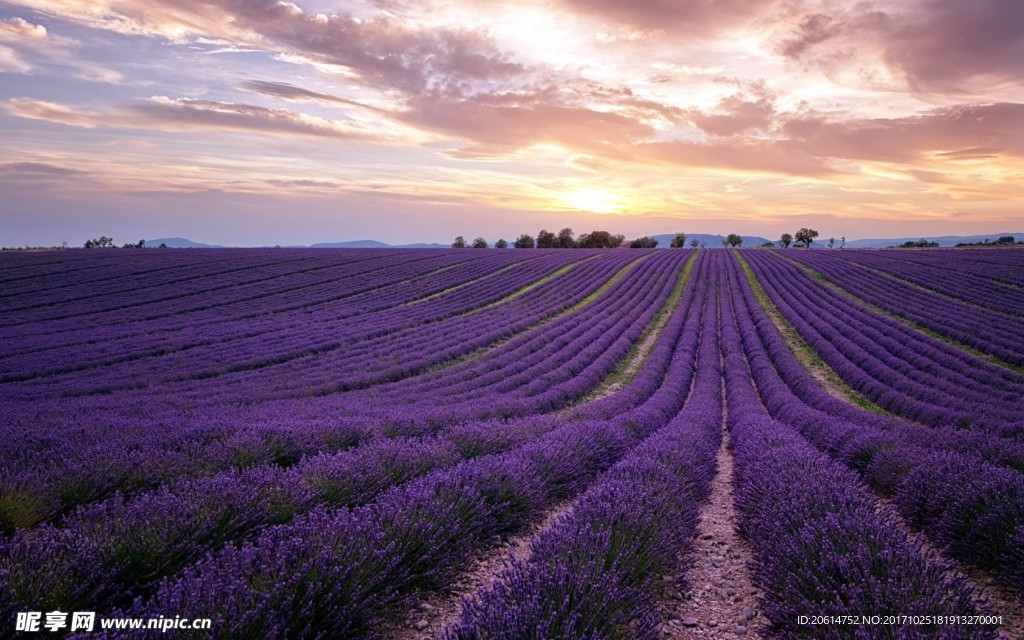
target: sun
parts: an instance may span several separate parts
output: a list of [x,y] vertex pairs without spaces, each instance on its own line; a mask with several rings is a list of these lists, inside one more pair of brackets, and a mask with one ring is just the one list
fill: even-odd
[[606,214],[617,213],[619,205],[615,195],[599,189],[585,188],[565,195],[564,200],[570,206],[576,209],[595,213]]

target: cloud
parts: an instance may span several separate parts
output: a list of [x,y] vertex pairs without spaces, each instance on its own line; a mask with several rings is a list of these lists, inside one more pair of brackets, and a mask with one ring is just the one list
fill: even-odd
[[121,107],[106,113],[83,111],[55,103],[19,97],[8,101],[3,105],[9,113],[21,117],[79,127],[152,128],[171,131],[190,130],[244,131],[275,135],[294,135],[352,141],[383,142],[387,139],[357,122],[334,120],[283,109],[273,109],[252,105],[182,98],[178,99],[156,96],[144,101]]
[[32,24],[21,18],[16,17],[5,20],[0,20],[0,72],[9,72],[25,74],[31,72],[34,67],[22,57],[22,53],[36,48],[37,43],[44,42],[47,38],[47,31],[44,26]]
[[776,111],[772,100],[764,96],[752,99],[740,94],[735,94],[719,101],[712,113],[693,109],[689,113],[690,122],[711,135],[729,137],[753,129],[768,130],[775,120]]
[[611,163],[604,159],[588,154],[581,154],[577,153],[571,155],[566,161],[566,165],[578,170],[596,173],[604,172],[611,168]]
[[1024,58],[1024,4],[1016,0],[918,0],[910,3],[848,4],[833,2],[824,10],[805,14],[798,20],[796,29],[778,42],[778,51],[785,56],[824,69],[836,77],[855,78],[868,84],[884,85],[898,82],[910,90],[959,92],[972,87],[1024,80],[1024,67],[1019,61]]
[[720,30],[739,25],[753,22],[781,3],[777,0],[638,0],[627,2],[619,0],[560,0],[561,4],[579,15],[590,17],[613,24],[630,26],[651,31],[662,31],[678,35],[683,33],[700,37],[708,37]]
[[1006,149],[997,147],[975,147],[939,153],[937,155],[944,158],[955,160],[964,160],[987,159],[998,157],[1000,153],[1006,151]]
[[6,195],[8,191],[28,193],[41,190],[49,192],[54,192],[81,188],[89,183],[92,176],[84,171],[42,162],[26,161],[18,162],[0,163],[0,191]]
[[83,172],[79,170],[38,162],[13,162],[0,164],[0,175],[20,177],[56,178],[67,177],[82,174]]
[[823,177],[838,174],[827,163],[805,149],[785,141],[743,140],[739,141],[715,141],[707,143],[676,141],[645,143],[637,146],[636,153],[638,158],[651,162],[729,170],[788,175],[813,176]]
[[0,40],[9,41],[16,39],[32,39],[37,40],[46,38],[48,34],[44,25],[34,25],[19,17],[15,17],[5,20],[0,20]]
[[912,86],[927,88],[952,88],[977,78],[1024,80],[1024,4],[1016,0],[973,0],[966,2],[955,0],[933,0],[925,3],[919,16],[900,22],[895,37],[886,48],[886,60],[898,65],[906,72]]
[[239,48],[254,48],[353,69],[367,85],[415,93],[437,86],[459,87],[461,83],[509,78],[524,73],[524,67],[509,60],[509,56],[497,50],[484,32],[457,28],[417,28],[383,12],[371,18],[362,18],[349,14],[307,14],[295,4],[276,0],[211,0],[201,3],[178,0],[110,0],[102,1],[70,0],[20,0],[21,4],[43,12],[77,20],[91,26],[126,33],[160,35],[181,43],[193,36],[217,39]]
[[[182,98],[177,99],[158,96],[126,107],[127,113],[136,116],[139,124],[163,126],[171,128],[250,131],[271,134],[283,134],[332,138],[344,140],[378,140],[374,133],[356,122],[333,120],[283,109],[273,109],[251,105]],[[134,118],[128,118],[129,124]]]
[[4,45],[0,45],[0,72],[22,73],[22,74],[30,72],[33,67],[27,62],[22,59],[16,51]]
[[70,126],[89,128],[95,127],[103,118],[98,114],[76,110],[66,106],[51,102],[26,98],[13,98],[4,103],[4,108],[13,115],[23,118],[62,124]]
[[409,110],[397,116],[408,124],[472,140],[474,146],[492,151],[510,151],[538,144],[553,144],[576,150],[615,154],[617,149],[654,134],[654,128],[629,116],[563,103],[545,91],[529,93],[512,92],[474,95],[468,98],[454,100],[435,94],[412,99]]
[[277,187],[292,188],[298,187],[303,188],[328,189],[339,189],[341,185],[335,182],[322,180],[302,179],[267,179],[266,183]]
[[333,95],[313,91],[285,83],[262,81],[250,81],[239,84],[239,89],[262,95],[290,101],[309,101],[330,104],[339,104],[358,107],[383,113],[384,110],[352,100]]
[[897,162],[913,162],[922,160],[927,153],[941,159],[956,160],[979,155],[985,156],[997,153],[1024,157],[1024,104],[999,103],[987,105],[966,105],[937,109],[918,115],[900,118],[886,118],[851,120],[831,120],[815,114],[788,118],[780,128],[794,143],[816,156]]

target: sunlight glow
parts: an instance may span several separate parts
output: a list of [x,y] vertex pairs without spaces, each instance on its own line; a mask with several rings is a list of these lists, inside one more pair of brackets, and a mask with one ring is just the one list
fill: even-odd
[[611,214],[619,212],[619,204],[615,195],[599,189],[586,188],[564,195],[565,202],[570,206],[581,211],[604,214]]

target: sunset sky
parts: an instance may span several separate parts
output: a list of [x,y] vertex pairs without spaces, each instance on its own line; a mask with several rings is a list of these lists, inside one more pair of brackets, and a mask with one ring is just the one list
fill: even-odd
[[388,242],[449,242],[454,235],[512,238],[544,228],[605,229],[632,237],[649,233],[692,232],[756,234],[772,237],[808,224],[827,236],[882,237],[1024,231],[1024,3],[1020,0],[854,1],[805,0],[389,0],[276,2],[268,0],[26,0],[0,3],[0,245],[76,243],[105,233],[119,242],[173,235],[216,244],[292,244],[372,238]]

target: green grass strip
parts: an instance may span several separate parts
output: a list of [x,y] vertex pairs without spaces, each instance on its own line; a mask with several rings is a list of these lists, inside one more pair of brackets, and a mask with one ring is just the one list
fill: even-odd
[[599,257],[597,254],[574,262],[562,267],[548,275],[520,288],[506,296],[485,306],[472,310],[465,315],[482,311],[503,304],[523,295],[536,288],[566,273],[581,264]]
[[[499,341],[483,347],[463,356],[434,366],[424,371],[424,373],[445,369],[479,357],[492,350],[496,349],[527,332],[532,331],[552,321],[572,313],[593,302],[612,286],[619,281],[640,262],[654,254],[648,253],[627,264],[593,293],[574,305],[560,312],[541,320],[537,323]],[[595,255],[576,262],[558,271],[563,273],[569,269],[583,262],[599,257]],[[559,272],[556,272],[544,280],[549,280]]]
[[[688,259],[670,294],[628,353],[599,384],[596,388],[572,406],[578,406],[607,395],[624,387],[636,377],[652,351],[655,343],[681,299],[690,279],[698,254],[696,250]],[[643,346],[653,336],[653,341],[646,350]]]
[[959,298],[918,283],[912,281],[893,273],[867,265],[857,265],[879,276],[941,298],[987,312],[999,315],[1004,317],[1009,321],[1021,319],[1018,316],[995,309],[983,306],[965,299]]
[[[523,265],[523,260],[506,266],[484,275],[464,282],[426,296],[409,301],[404,304],[411,305],[427,301],[452,292],[512,269]],[[424,277],[457,267],[464,266],[464,263],[459,263],[419,277]]]
[[740,252],[733,250],[761,308],[769,317],[778,330],[781,336],[799,363],[816,379],[823,378],[848,401],[868,411],[884,415],[892,415],[855,390],[827,365],[816,351],[804,340],[795,327],[781,314],[759,282],[753,270]]

